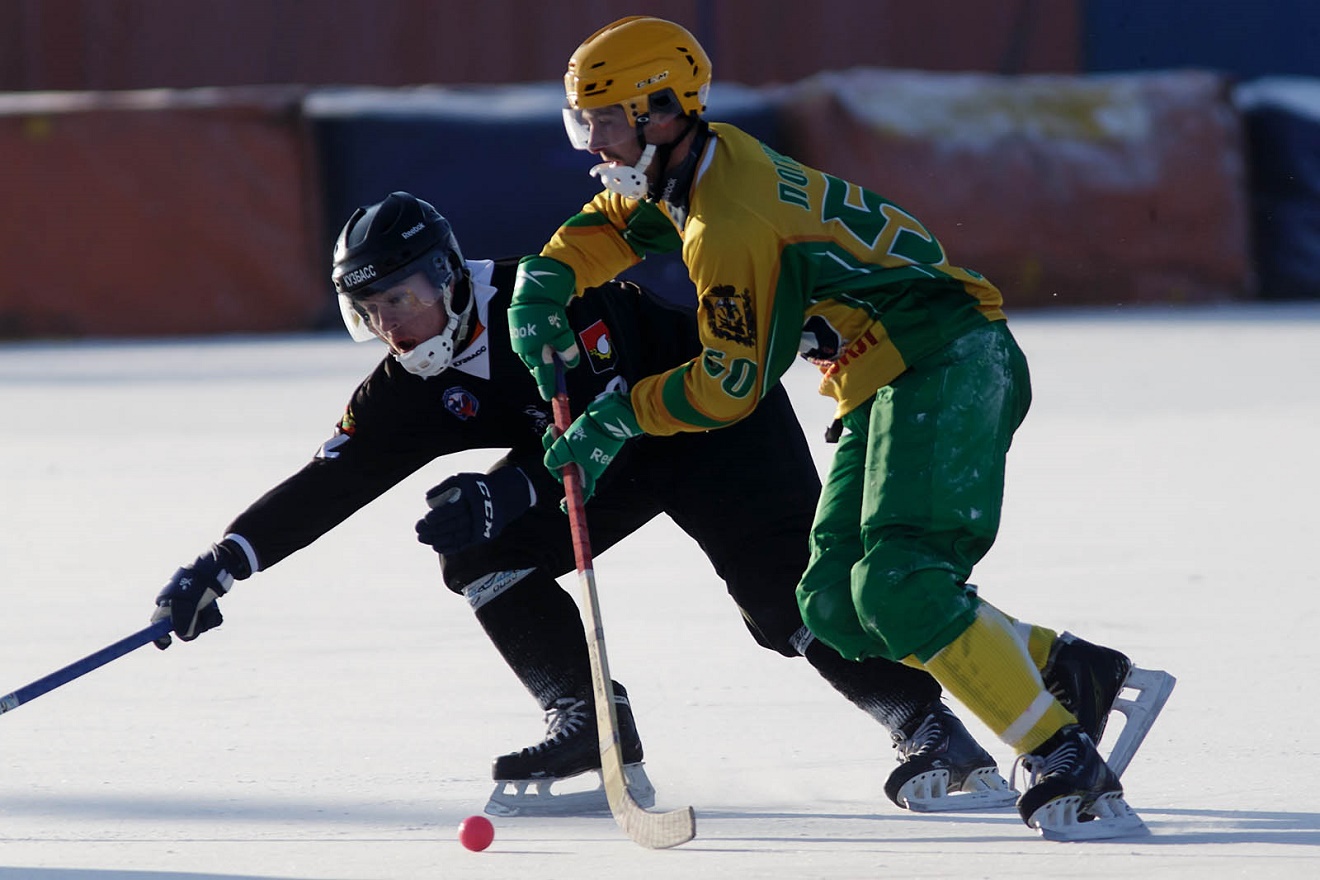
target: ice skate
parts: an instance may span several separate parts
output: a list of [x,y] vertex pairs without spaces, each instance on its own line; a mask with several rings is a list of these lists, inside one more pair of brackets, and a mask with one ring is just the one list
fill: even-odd
[[1036,751],[1020,757],[1019,761],[1028,773],[1027,789],[1018,801],[1018,811],[1024,822],[1049,840],[1066,841],[1096,840],[1149,834],[1141,819],[1126,803],[1118,776],[1103,761],[1090,738],[1080,725],[1069,725],[1058,732]]
[[935,812],[988,809],[1011,806],[1019,795],[999,773],[994,759],[972,737],[960,721],[942,701],[935,701],[926,712],[892,735],[900,764],[891,774],[885,784],[885,793],[900,807],[919,812]]
[[[594,706],[591,696],[569,697],[558,699],[546,712],[547,731],[545,740],[522,750],[495,758],[492,768],[495,788],[485,808],[486,813],[499,816],[606,814],[610,810],[599,771],[601,764]],[[614,688],[616,712],[619,724],[621,751],[628,788],[639,805],[647,807],[654,805],[654,790],[642,767],[643,750],[625,689],[616,682]]]
[[[1047,688],[1075,717],[1096,746],[1100,743],[1112,710],[1124,714],[1126,722],[1105,761],[1116,776],[1121,776],[1162,710],[1176,682],[1175,678],[1166,672],[1135,667],[1129,658],[1116,650],[1093,644],[1064,631],[1053,645],[1042,676]],[[1125,689],[1135,690],[1136,696],[1129,699],[1121,696]]]

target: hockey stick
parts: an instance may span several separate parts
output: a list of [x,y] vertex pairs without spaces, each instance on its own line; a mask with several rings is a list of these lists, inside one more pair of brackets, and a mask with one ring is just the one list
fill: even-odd
[[153,624],[23,687],[0,698],[0,715],[53,690],[169,633],[171,629],[171,620],[163,619]]
[[[600,606],[596,588],[580,471],[574,465],[563,469],[568,516],[584,605],[582,610],[592,674],[603,783],[610,809],[617,823],[634,842],[652,849],[670,848],[688,842],[696,833],[694,810],[690,806],[666,812],[649,812],[637,802],[627,787],[620,745],[620,736],[612,683],[605,646]],[[572,422],[563,364],[556,357],[556,394],[552,402],[555,425],[561,435]]]

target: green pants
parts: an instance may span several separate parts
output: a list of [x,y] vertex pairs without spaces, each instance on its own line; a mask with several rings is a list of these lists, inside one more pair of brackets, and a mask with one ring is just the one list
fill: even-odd
[[972,623],[979,601],[968,582],[972,568],[992,546],[1000,523],[1007,451],[1031,401],[1030,381],[1026,360],[1003,321],[967,333],[915,365],[843,419],[845,430],[830,466],[812,528],[810,561],[796,591],[805,624],[818,638],[852,660],[881,657],[896,661],[913,654],[924,663]]

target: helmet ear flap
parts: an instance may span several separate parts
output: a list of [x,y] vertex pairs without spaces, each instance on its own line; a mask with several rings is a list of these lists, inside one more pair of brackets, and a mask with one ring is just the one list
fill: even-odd
[[456,276],[454,287],[450,297],[450,311],[457,315],[462,315],[469,310],[472,300],[472,286],[469,273],[464,272]]
[[453,282],[446,303],[446,310],[453,315],[463,315],[467,311],[472,299],[472,289],[470,272],[452,233],[436,249],[443,249],[443,254],[437,254],[437,264],[442,258],[445,265],[436,267],[442,269]]
[[657,113],[663,114],[682,115],[684,111],[677,97],[672,89],[663,89],[647,96],[648,104],[647,116],[652,117]]

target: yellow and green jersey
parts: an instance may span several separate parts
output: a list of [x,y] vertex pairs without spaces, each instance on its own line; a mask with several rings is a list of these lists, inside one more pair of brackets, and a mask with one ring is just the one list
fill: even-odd
[[573,269],[578,292],[607,281],[650,254],[680,250],[698,295],[699,332],[704,351],[698,358],[636,383],[631,397],[641,429],[655,435],[717,428],[747,416],[800,354],[822,369],[821,393],[837,399],[839,417],[866,400],[914,363],[974,327],[1004,318],[1000,291],[979,274],[950,264],[942,246],[911,214],[872,192],[783,156],[733,126],[716,123],[695,175],[685,220],[676,220],[668,204],[634,200],[604,190],[558,230],[541,253]]

